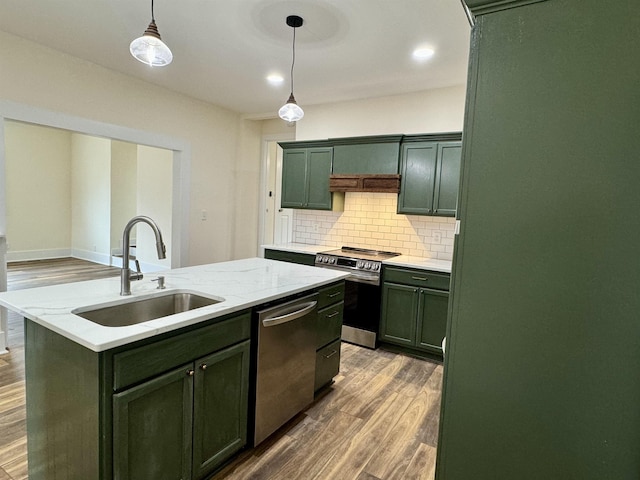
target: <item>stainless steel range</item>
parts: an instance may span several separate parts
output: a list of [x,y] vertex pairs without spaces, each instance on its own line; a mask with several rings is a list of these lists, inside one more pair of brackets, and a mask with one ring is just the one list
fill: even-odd
[[383,260],[399,255],[398,253],[372,250],[349,247],[344,247],[340,249],[316,254],[315,266],[345,271],[351,273],[346,279],[346,286],[343,325],[342,330],[342,340],[351,343],[371,348],[376,348],[380,317],[381,277]]

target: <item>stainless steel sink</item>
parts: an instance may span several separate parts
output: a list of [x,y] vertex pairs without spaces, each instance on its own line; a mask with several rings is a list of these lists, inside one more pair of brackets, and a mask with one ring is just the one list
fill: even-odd
[[117,327],[128,326],[176,314],[219,303],[224,300],[201,296],[192,292],[169,292],[136,300],[133,299],[110,306],[81,308],[72,311],[74,314],[98,324],[109,327]]

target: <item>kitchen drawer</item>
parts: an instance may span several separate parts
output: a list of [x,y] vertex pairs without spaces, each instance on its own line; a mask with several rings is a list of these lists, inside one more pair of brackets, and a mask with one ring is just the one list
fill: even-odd
[[330,305],[344,300],[345,288],[344,280],[343,282],[336,283],[320,289],[319,291],[318,304],[318,309],[322,309]]
[[340,340],[337,340],[317,351],[316,356],[315,391],[327,384],[330,383],[334,376],[338,374],[340,362],[340,350],[341,344]]
[[312,266],[314,266],[315,262],[315,255],[302,253],[279,250],[265,249],[265,258],[270,259]]
[[414,269],[407,269],[393,268],[385,267],[383,275],[383,281],[388,282],[415,286],[440,290],[449,290],[450,279],[450,275],[445,273],[434,273],[429,271]]
[[342,326],[344,302],[340,302],[320,310],[317,314],[316,343],[316,348],[320,348],[337,339],[340,339]]
[[136,348],[115,354],[113,358],[113,389],[116,391],[169,370],[178,365],[188,363],[198,358],[239,342],[250,338],[250,311],[225,319],[213,324]]

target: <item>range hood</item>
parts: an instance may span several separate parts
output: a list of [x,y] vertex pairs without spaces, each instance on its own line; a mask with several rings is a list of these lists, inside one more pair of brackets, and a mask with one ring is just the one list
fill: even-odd
[[400,189],[400,174],[331,174],[329,181],[329,190],[332,192],[368,192],[391,193],[399,193]]

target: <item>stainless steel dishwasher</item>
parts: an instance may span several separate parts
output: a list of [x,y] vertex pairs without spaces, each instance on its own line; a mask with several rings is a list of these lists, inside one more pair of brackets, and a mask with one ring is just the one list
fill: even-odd
[[315,358],[315,326],[317,314],[317,293],[263,309],[257,312],[259,321],[257,336],[254,446],[257,445],[311,403],[314,398]]

